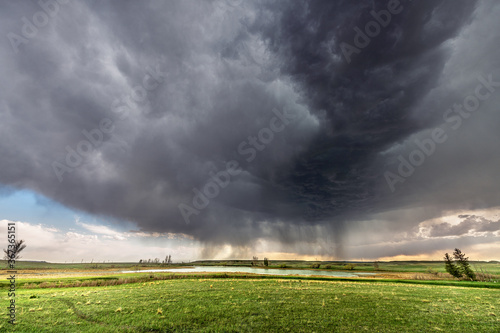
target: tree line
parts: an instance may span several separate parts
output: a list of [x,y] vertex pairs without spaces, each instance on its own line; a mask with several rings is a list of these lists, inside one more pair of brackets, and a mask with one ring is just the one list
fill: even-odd
[[139,260],[139,264],[172,264],[172,260],[171,255],[167,255],[164,260],[159,261],[161,260],[159,258],[151,259],[141,259]]

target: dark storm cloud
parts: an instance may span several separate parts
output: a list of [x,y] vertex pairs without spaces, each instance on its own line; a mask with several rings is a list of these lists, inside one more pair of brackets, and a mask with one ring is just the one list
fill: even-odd
[[381,171],[375,161],[378,154],[392,144],[432,124],[432,120],[412,119],[413,109],[436,83],[448,57],[441,44],[454,37],[469,20],[474,7],[474,2],[401,2],[402,9],[379,35],[372,38],[370,44],[358,54],[354,54],[352,63],[346,62],[339,44],[346,42],[354,45],[355,26],[363,30],[367,22],[374,21],[370,11],[380,12],[387,9],[387,3],[381,2],[359,4],[355,6],[348,2],[332,2],[308,1],[285,8],[280,20],[280,29],[274,29],[275,20],[261,22],[263,26],[269,25],[264,34],[271,48],[278,53],[283,61],[282,72],[287,73],[299,84],[312,108],[322,119],[323,130],[297,162],[290,177],[290,190],[309,217],[321,219],[332,214],[350,212],[357,210],[370,210],[374,200],[379,196],[377,185]]
[[[404,140],[442,122],[442,113],[435,110],[446,106],[469,87],[463,78],[476,70],[473,64],[481,60],[483,73],[490,73],[499,49],[490,45],[465,53],[451,65],[467,60],[472,68],[459,75],[449,74],[450,59],[464,48],[457,36],[475,23],[477,37],[488,27],[493,39],[499,24],[487,14],[498,7],[486,4],[478,10],[474,1],[401,1],[402,10],[348,64],[340,47],[341,42],[353,44],[356,26],[362,28],[373,19],[370,13],[387,9],[386,2],[262,1],[224,1],[71,2],[60,5],[57,13],[16,51],[7,37],[1,47],[0,182],[8,187],[32,189],[68,206],[92,213],[136,222],[142,231],[183,232],[209,244],[229,243],[243,247],[257,237],[276,239],[285,244],[314,242],[322,232],[315,225],[324,224],[336,244],[351,221],[401,206],[435,203],[433,212],[453,201],[454,196],[422,198],[423,189],[444,174],[444,169],[428,163],[394,195],[388,191],[382,174],[405,148]],[[22,35],[23,16],[30,20],[42,9],[36,3],[8,4],[1,13],[1,32]],[[211,182],[211,174],[227,171],[227,162],[237,161],[240,172],[203,207],[194,207],[195,194]],[[82,131],[103,133],[102,140],[80,162],[56,176],[54,162],[67,165],[68,149],[75,150],[86,137]],[[476,164],[466,163],[455,170],[453,176],[470,182]],[[178,204],[188,205],[197,211],[186,224]],[[489,183],[495,159],[484,164],[483,183]],[[483,132],[493,150],[499,136],[492,131]],[[453,161],[453,144],[440,158]],[[476,204],[491,207],[497,196]],[[480,133],[479,126],[471,122],[470,131]],[[484,160],[486,153],[476,152],[475,158]],[[433,93],[440,93],[441,100],[430,99]],[[450,86],[450,82],[462,83],[458,88]],[[253,148],[252,137],[261,140]],[[283,125],[282,131],[268,130]],[[442,191],[454,188],[444,184]]]

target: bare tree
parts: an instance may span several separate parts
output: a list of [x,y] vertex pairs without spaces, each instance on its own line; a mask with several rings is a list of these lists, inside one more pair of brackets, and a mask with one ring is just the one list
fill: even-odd
[[4,259],[7,260],[12,259],[17,260],[21,258],[20,254],[26,247],[24,240],[20,240],[15,242],[15,244],[12,244],[8,246],[8,248],[3,250],[4,252]]
[[252,265],[253,266],[257,266],[258,264],[258,258],[257,256],[253,256]]

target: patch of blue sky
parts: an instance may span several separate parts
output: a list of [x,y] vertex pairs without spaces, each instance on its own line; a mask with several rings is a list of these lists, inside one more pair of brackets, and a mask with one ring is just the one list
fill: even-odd
[[109,223],[112,219],[108,219],[92,215],[75,209],[69,208],[44,196],[29,190],[17,190],[3,187],[0,191],[0,220],[6,219],[7,220],[26,222],[33,224],[41,224],[48,227],[53,227],[63,231],[70,230],[88,233],[88,231],[76,223],[77,220],[84,223],[98,225],[107,225],[118,231],[126,231],[134,228],[134,224],[130,223],[121,224]]

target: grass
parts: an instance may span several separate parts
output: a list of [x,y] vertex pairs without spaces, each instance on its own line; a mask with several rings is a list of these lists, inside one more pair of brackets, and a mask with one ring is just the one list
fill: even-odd
[[[25,332],[123,332],[238,332],[255,331],[278,332],[286,331],[301,332],[356,332],[361,331],[380,332],[497,332],[500,325],[500,290],[423,284],[410,284],[401,282],[362,280],[350,281],[337,279],[273,278],[206,278],[193,276],[188,279],[157,280],[113,286],[89,287],[19,289],[16,300],[18,324],[13,328],[6,320],[0,321],[0,331]],[[7,314],[6,306],[1,306],[0,316],[6,318]],[[2,302],[7,303],[7,294],[3,293]]]
[[[270,275],[260,275],[241,273],[168,273],[145,274],[132,273],[128,274],[119,274],[112,276],[103,277],[103,276],[76,278],[44,279],[43,281],[39,279],[25,279],[17,280],[17,285],[24,289],[88,287],[121,285],[125,284],[178,279],[195,279],[202,278],[225,279],[229,278],[248,279],[276,279],[299,280],[330,281],[342,281],[357,282],[361,278],[345,278],[314,276],[292,276]],[[364,283],[395,283],[416,284],[478,288],[500,289],[500,284],[493,282],[486,282],[450,280],[422,280],[390,279],[376,278],[374,279],[364,279]],[[0,281],[0,289],[9,290],[9,281]]]
[[[497,332],[500,325],[500,283],[460,281],[446,278],[442,262],[379,262],[378,276],[367,278],[345,278],[255,275],[243,273],[119,273],[115,270],[159,267],[153,264],[139,267],[136,263],[61,264],[21,261],[16,263],[18,273],[16,299],[18,325],[14,327],[7,322],[7,306],[0,309],[0,332],[238,332],[255,331],[278,332],[342,332],[346,331],[415,332]],[[330,269],[341,270],[348,263],[338,262],[271,261],[271,267],[282,265],[296,269],[311,269],[311,264],[330,265]],[[476,267],[482,267],[485,272],[498,274],[500,264],[495,262],[472,262]],[[8,280],[2,279],[0,283],[0,300],[7,305]],[[251,261],[202,262],[207,265],[251,265]],[[373,263],[355,263],[355,271],[374,271]],[[440,274],[440,279],[429,280],[429,267]],[[407,280],[413,276],[428,276],[420,280]],[[398,275],[390,272],[406,272]]]

